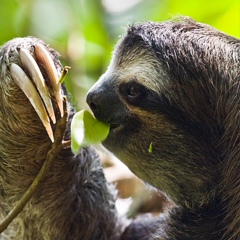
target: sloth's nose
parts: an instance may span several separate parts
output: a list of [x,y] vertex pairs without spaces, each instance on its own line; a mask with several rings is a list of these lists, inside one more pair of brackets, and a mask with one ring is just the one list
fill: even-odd
[[100,98],[100,94],[95,93],[97,92],[91,91],[90,91],[87,95],[86,101],[94,114],[95,115],[99,110],[99,103],[101,102],[99,98]]
[[108,123],[119,121],[119,118],[122,118],[122,115],[125,114],[125,106],[121,101],[118,93],[116,84],[113,77],[111,75],[110,77],[101,79],[92,86],[87,95],[86,100],[94,115],[97,119],[103,122]]
[[94,87],[88,92],[86,100],[94,115],[97,119],[104,122],[108,122],[111,115],[111,105],[110,107],[111,101],[110,97],[108,94],[106,90],[102,87],[94,88],[96,87]]
[[91,88],[87,95],[87,96],[86,100],[94,115],[97,119],[103,122],[110,123],[114,120],[115,121],[124,113],[122,104],[121,103],[116,93],[113,88],[107,85],[107,86],[103,84],[104,85],[96,85]]

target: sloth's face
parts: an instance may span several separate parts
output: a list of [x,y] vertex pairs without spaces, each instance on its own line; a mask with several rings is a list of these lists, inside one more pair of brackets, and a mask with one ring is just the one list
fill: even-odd
[[[157,115],[158,103],[160,101],[158,93],[159,87],[156,83],[161,83],[156,79],[158,75],[157,70],[158,68],[158,63],[151,54],[146,52],[145,48],[143,53],[145,59],[138,58],[134,55],[129,53],[123,61],[118,58],[118,54],[116,54],[106,73],[100,79],[90,90],[87,97],[87,101],[96,118],[110,125],[110,132],[107,138],[103,143],[103,145],[124,161],[128,161],[129,155],[136,155],[136,157],[143,154],[149,154],[149,147],[154,145],[156,132],[156,125],[158,130],[164,127],[158,123],[160,117]],[[147,58],[152,59],[152,63],[147,63]],[[129,64],[125,64],[129,59]]]
[[[96,118],[110,125],[110,132],[103,145],[122,161],[140,178],[154,186],[168,193],[176,201],[182,201],[187,198],[187,195],[195,201],[202,201],[203,192],[208,191],[210,179],[214,174],[213,172],[210,178],[205,168],[206,163],[209,159],[196,138],[184,130],[177,121],[184,122],[178,112],[172,114],[175,110],[171,102],[171,78],[153,52],[145,45],[140,42],[140,44],[127,51],[122,51],[124,48],[122,43],[118,46],[108,70],[90,90],[87,97],[87,101]],[[197,168],[197,172],[192,170]]]
[[[170,35],[158,42],[160,45],[154,47],[141,37],[131,33],[122,39],[116,49],[108,70],[90,90],[87,97],[87,101],[97,119],[110,125],[110,132],[103,145],[122,161],[140,178],[167,193],[177,202],[192,201],[197,203],[205,201],[206,192],[213,188],[212,184],[217,173],[212,150],[212,135],[206,124],[200,125],[207,119],[211,119],[211,110],[204,106],[209,106],[209,96],[205,86],[194,77],[199,75],[200,67],[187,64],[189,59],[193,60],[192,51],[187,51],[182,54],[182,48],[177,49],[169,39]],[[154,25],[160,32],[162,26]],[[196,63],[200,55],[196,54]],[[186,40],[186,49],[189,45]],[[175,42],[180,41],[179,37]]]

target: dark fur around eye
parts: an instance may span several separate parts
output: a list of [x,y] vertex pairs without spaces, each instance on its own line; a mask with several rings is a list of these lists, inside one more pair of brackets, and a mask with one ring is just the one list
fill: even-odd
[[127,103],[149,111],[159,112],[162,107],[160,106],[165,105],[165,104],[162,98],[162,95],[149,89],[148,89],[143,85],[134,80],[133,80],[126,83],[122,83],[119,88],[119,92],[121,96]]
[[138,105],[140,101],[144,100],[146,98],[147,94],[146,88],[142,85],[134,80],[133,80],[126,83],[120,85],[119,91],[122,97],[129,103],[133,105]]

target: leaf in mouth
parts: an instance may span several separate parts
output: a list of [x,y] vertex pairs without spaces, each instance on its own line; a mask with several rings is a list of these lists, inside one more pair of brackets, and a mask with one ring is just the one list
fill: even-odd
[[73,153],[77,153],[81,147],[102,142],[104,140],[105,140],[109,133],[110,128],[109,124],[104,123],[95,119],[91,113],[89,111],[85,110],[81,110],[75,114],[72,120],[71,127],[71,146]]

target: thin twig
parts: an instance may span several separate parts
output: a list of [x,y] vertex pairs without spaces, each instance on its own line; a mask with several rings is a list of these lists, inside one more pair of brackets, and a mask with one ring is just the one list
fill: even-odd
[[48,152],[46,159],[43,163],[42,167],[30,186],[26,191],[22,197],[8,214],[5,218],[0,225],[0,233],[2,233],[24,208],[25,206],[30,200],[49,171],[56,157],[59,153],[64,147],[62,143],[63,138],[66,127],[67,120],[66,99],[65,97],[64,99],[64,116],[57,121],[54,136],[55,141],[53,142],[49,151]]
[[66,65],[63,69],[62,75],[61,76],[59,80],[59,82],[61,85],[64,81],[69,69],[71,69],[71,67],[67,66]]

